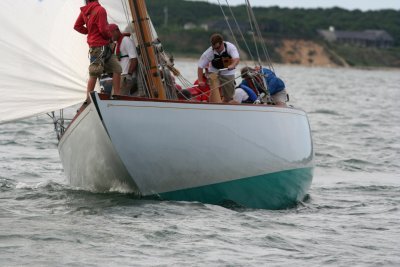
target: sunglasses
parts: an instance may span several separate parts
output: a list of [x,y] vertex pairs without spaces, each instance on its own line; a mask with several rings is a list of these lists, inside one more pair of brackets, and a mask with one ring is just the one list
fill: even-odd
[[214,50],[219,50],[221,48],[222,44],[223,43],[215,43],[217,44],[213,44],[212,46]]

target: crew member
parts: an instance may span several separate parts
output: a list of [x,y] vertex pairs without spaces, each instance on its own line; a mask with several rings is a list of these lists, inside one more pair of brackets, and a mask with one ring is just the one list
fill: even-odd
[[224,41],[222,35],[218,34],[213,34],[210,39],[211,45],[202,55],[198,63],[198,76],[199,86],[204,87],[206,83],[203,77],[204,69],[208,68],[211,92],[210,98],[210,102],[221,102],[221,97],[219,91],[220,86],[223,100],[223,102],[227,103],[233,100],[233,98],[235,91],[235,69],[239,62],[239,54],[237,48],[232,43]]
[[115,24],[109,24],[109,30],[112,36],[112,40],[116,42],[113,53],[117,56],[122,68],[121,79],[121,95],[129,95],[134,93],[137,89],[137,70],[138,62],[136,49],[133,40],[129,37],[130,35],[129,33],[125,34],[121,33],[119,27]]
[[122,70],[115,55],[113,55],[110,46],[110,39],[111,37],[108,30],[107,13],[97,0],[87,0],[85,6],[81,7],[81,11],[75,23],[74,28],[77,31],[83,34],[87,35],[87,42],[90,48],[89,50],[90,58],[89,73],[90,77],[87,86],[87,101],[89,98],[89,93],[93,91],[97,80],[104,72],[109,73],[113,73],[113,86],[115,94],[120,94],[120,75]]

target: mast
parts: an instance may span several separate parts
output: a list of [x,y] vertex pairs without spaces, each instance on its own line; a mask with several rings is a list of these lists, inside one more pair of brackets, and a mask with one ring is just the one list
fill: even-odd
[[153,39],[150,22],[145,2],[145,0],[129,0],[129,5],[133,20],[133,24],[134,30],[137,36],[138,43],[145,68],[146,76],[146,80],[150,93],[150,97],[154,98],[158,98],[163,100],[167,98],[158,67],[158,64],[153,43]]

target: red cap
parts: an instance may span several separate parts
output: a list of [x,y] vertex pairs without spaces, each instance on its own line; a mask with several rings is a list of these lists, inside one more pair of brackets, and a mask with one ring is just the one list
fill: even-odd
[[109,24],[108,26],[108,30],[111,32],[115,30],[119,30],[119,29],[118,25],[114,24]]

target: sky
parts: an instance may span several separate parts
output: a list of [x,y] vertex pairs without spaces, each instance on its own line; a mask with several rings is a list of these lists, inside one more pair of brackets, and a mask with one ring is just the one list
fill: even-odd
[[[250,0],[250,4],[254,7],[255,6],[276,6],[294,8],[328,8],[336,6],[342,8],[351,10],[355,9],[359,9],[363,11],[370,10],[389,9],[393,9],[400,10],[400,0],[373,0],[375,1],[367,0],[273,0]],[[234,5],[243,4],[246,2],[243,0],[228,0],[229,5]],[[207,2],[218,3],[218,0],[193,0],[196,1],[205,1]],[[226,0],[220,0],[219,2],[222,4],[226,4]]]

